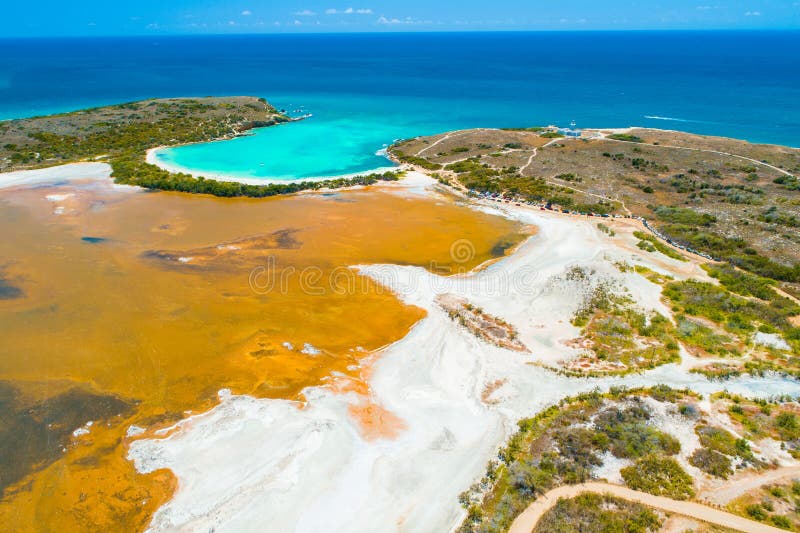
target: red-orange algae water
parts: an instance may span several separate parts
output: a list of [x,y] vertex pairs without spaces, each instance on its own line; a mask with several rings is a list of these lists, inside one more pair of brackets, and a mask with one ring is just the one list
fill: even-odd
[[[145,529],[153,512],[171,496],[177,481],[168,470],[142,476],[125,457],[133,426],[152,431],[215,405],[220,388],[261,397],[300,398],[303,387],[322,384],[334,371],[360,382],[359,361],[368,354],[403,337],[424,311],[404,305],[387,290],[346,268],[351,265],[373,263],[411,264],[440,270],[472,268],[491,258],[499,243],[522,239],[524,229],[510,221],[459,206],[451,197],[402,194],[396,189],[370,189],[263,199],[226,199],[180,194],[121,191],[98,186],[67,186],[0,191],[0,227],[7,228],[0,243],[0,278],[8,289],[0,302],[0,402],[12,421],[1,445],[15,451],[0,458],[3,499],[0,505],[0,524],[13,531],[132,531]],[[400,431],[403,422],[369,402],[367,393],[364,402],[351,408],[368,438]],[[470,243],[469,254],[451,258],[451,248],[455,241]]]

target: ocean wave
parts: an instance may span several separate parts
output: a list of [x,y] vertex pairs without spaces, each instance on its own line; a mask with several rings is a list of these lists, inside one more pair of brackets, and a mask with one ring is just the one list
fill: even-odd
[[670,117],[658,116],[653,116],[645,115],[644,118],[654,120],[672,121],[679,122],[703,122],[701,121],[693,120]]
[[731,123],[720,122],[704,120],[688,119],[655,115],[645,115],[644,118],[652,120],[657,120],[674,122],[685,123],[708,124],[723,125],[731,125]]

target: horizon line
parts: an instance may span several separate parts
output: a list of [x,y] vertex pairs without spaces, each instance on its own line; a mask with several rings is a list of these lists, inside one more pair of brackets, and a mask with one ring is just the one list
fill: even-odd
[[117,38],[175,37],[245,37],[268,36],[350,35],[446,34],[476,34],[499,33],[654,33],[711,33],[800,32],[800,27],[787,27],[783,28],[636,28],[614,29],[605,28],[581,29],[577,28],[563,29],[483,29],[465,30],[461,29],[415,30],[382,30],[328,31],[272,31],[264,32],[188,33],[182,32],[166,33],[96,34],[98,35],[76,34],[0,36],[0,41],[17,40],[76,39]]

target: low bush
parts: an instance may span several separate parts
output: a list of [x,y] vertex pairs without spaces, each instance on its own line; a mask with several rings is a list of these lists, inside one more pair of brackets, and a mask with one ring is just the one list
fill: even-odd
[[646,533],[658,531],[662,522],[656,514],[645,506],[610,496],[589,493],[580,495],[571,499],[560,499],[555,506],[544,514],[539,521],[533,533],[571,532],[592,533],[618,532],[623,533]]
[[703,471],[713,476],[726,479],[733,474],[733,468],[729,457],[717,451],[704,448],[698,448],[689,458],[689,463]]
[[684,471],[674,458],[655,455],[649,455],[639,459],[632,465],[621,470],[621,474],[626,483],[630,488],[661,496],[665,496],[673,499],[682,500],[688,499],[694,496],[693,481],[690,475]]

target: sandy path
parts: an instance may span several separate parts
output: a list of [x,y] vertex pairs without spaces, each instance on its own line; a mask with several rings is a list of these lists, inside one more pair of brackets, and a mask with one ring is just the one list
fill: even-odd
[[495,128],[477,128],[475,129],[465,130],[461,130],[447,133],[436,141],[418,151],[416,155],[418,157],[427,151],[444,141],[448,139],[476,131],[491,131]]
[[520,168],[519,173],[523,174],[526,169],[532,164],[533,160],[537,155],[537,148],[534,148],[532,153],[524,166]]
[[552,490],[541,496],[516,518],[509,529],[509,533],[530,533],[544,514],[558,502],[559,498],[572,498],[584,493],[591,492],[607,494],[658,509],[670,513],[678,514],[716,525],[734,529],[747,533],[778,533],[784,530],[741,517],[718,509],[697,503],[684,501],[679,501],[629,489],[625,487],[605,483],[591,482],[582,484],[563,486]]
[[458,134],[456,133],[447,133],[439,139],[433,143],[423,148],[416,153],[417,158],[427,151],[444,141]]
[[716,505],[725,505],[734,499],[752,490],[767,484],[773,483],[795,477],[800,477],[800,466],[793,466],[775,469],[761,474],[749,474],[741,478],[733,480],[721,487],[707,492],[703,495],[702,499]]

